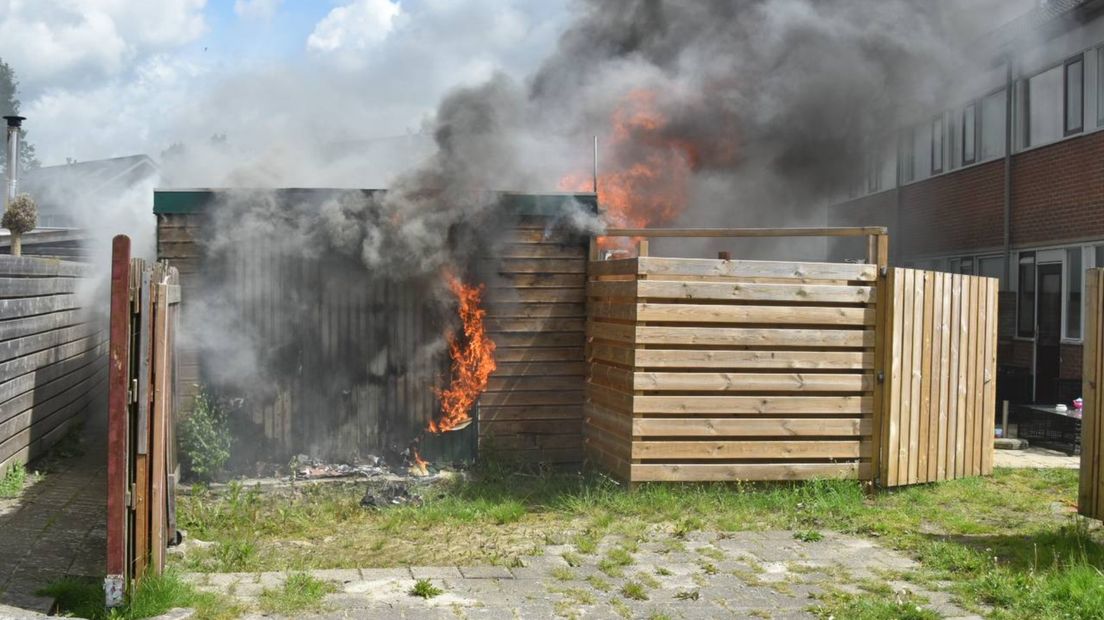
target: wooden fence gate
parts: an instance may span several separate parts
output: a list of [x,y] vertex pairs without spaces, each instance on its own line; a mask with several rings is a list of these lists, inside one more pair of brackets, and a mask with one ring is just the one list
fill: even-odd
[[885,316],[882,328],[886,333],[881,366],[885,383],[877,418],[880,434],[878,483],[888,487],[991,474],[996,401],[997,279],[929,271],[896,268],[888,271],[884,285]]
[[130,258],[130,239],[121,235],[114,238],[112,265],[109,382],[107,575],[104,582],[107,606],[119,606],[128,587],[147,574],[159,574],[164,570],[165,549],[177,536],[175,517],[175,485],[179,472],[176,459],[174,432],[177,399],[175,341],[180,295],[177,270],[163,264]]
[[1101,453],[1104,449],[1104,426],[1101,422],[1101,417],[1104,412],[1104,399],[1101,392],[1104,384],[1104,314],[1104,268],[1087,270],[1085,284],[1086,305],[1083,359],[1083,404],[1081,438],[1082,443],[1078,508],[1081,515],[1104,521],[1104,473],[1102,469]]

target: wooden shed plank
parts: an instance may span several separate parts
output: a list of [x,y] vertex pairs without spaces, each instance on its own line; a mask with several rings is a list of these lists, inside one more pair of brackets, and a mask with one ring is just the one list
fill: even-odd
[[645,275],[657,275],[674,276],[681,275],[743,277],[767,277],[858,281],[875,281],[877,266],[865,264],[732,260],[677,258],[653,257],[639,257],[637,273]]
[[772,481],[822,479],[827,478],[860,479],[869,477],[869,465],[858,463],[771,463],[757,464],[631,464],[631,478],[635,481],[663,481],[667,482],[690,481],[726,481],[757,480]]
[[827,437],[866,436],[872,431],[872,421],[868,418],[636,418],[631,420],[631,435],[643,437],[674,437],[678,436],[693,437]]
[[654,391],[764,391],[858,392],[873,390],[873,377],[867,374],[821,373],[752,373],[716,372],[636,372],[632,384],[634,389]]

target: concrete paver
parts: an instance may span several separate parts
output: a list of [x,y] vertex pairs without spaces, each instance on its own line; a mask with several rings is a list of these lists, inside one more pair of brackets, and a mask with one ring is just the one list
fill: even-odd
[[[691,619],[725,617],[812,618],[817,596],[832,588],[845,587],[889,569],[904,570],[917,566],[911,559],[869,540],[828,532],[820,542],[797,542],[790,531],[728,533],[694,532],[680,545],[671,545],[670,534],[655,532],[631,545],[633,562],[617,571],[599,565],[606,553],[576,554],[583,559],[580,566],[568,567],[560,555],[568,549],[548,547],[543,555],[523,559],[523,567],[414,567],[408,569],[361,569],[359,579],[352,580],[349,571],[315,571],[314,576],[332,581],[337,592],[326,597],[323,609],[296,617],[321,618],[548,618],[552,617],[639,618],[662,617]],[[888,583],[897,591],[908,591],[931,601],[931,608],[946,616],[969,617],[947,594],[902,581]],[[251,606],[257,589],[227,587],[225,577],[193,575],[187,577],[204,590],[233,594]],[[444,593],[426,600],[409,594],[416,579],[427,578]],[[598,549],[611,550],[627,542],[612,535],[605,538]],[[283,573],[264,573],[256,581],[271,583],[285,578]]]
[[0,592],[0,604],[35,612],[47,612],[53,601],[49,598],[37,596],[36,591],[63,576],[86,576],[102,578],[105,568],[106,538],[106,456],[103,428],[88,423],[80,440],[81,454],[55,462],[47,474],[29,486],[17,499],[0,501]]

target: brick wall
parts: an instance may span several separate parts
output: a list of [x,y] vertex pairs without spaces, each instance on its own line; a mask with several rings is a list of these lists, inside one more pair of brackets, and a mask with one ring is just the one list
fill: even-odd
[[1013,159],[1013,187],[1012,244],[1031,244],[1052,242],[1104,235],[1104,131],[1065,141],[1016,155]]
[[989,248],[1003,245],[1004,181],[1004,162],[997,160],[901,188],[901,208],[899,228],[896,239],[903,257],[950,253],[978,248]]

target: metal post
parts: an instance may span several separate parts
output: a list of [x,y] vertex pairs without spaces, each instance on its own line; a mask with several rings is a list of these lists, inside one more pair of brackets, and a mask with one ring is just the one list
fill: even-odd
[[6,190],[4,196],[4,203],[5,209],[17,194],[19,159],[19,147],[21,124],[25,117],[15,115],[3,116],[7,123],[6,146],[7,161],[6,170]]
[[1004,400],[1002,406],[1002,423],[1001,427],[1002,431],[1002,437],[1008,440],[1009,436],[1008,428],[1009,408],[1009,401]]
[[598,192],[598,137],[595,135],[593,139],[593,191],[596,195]]

